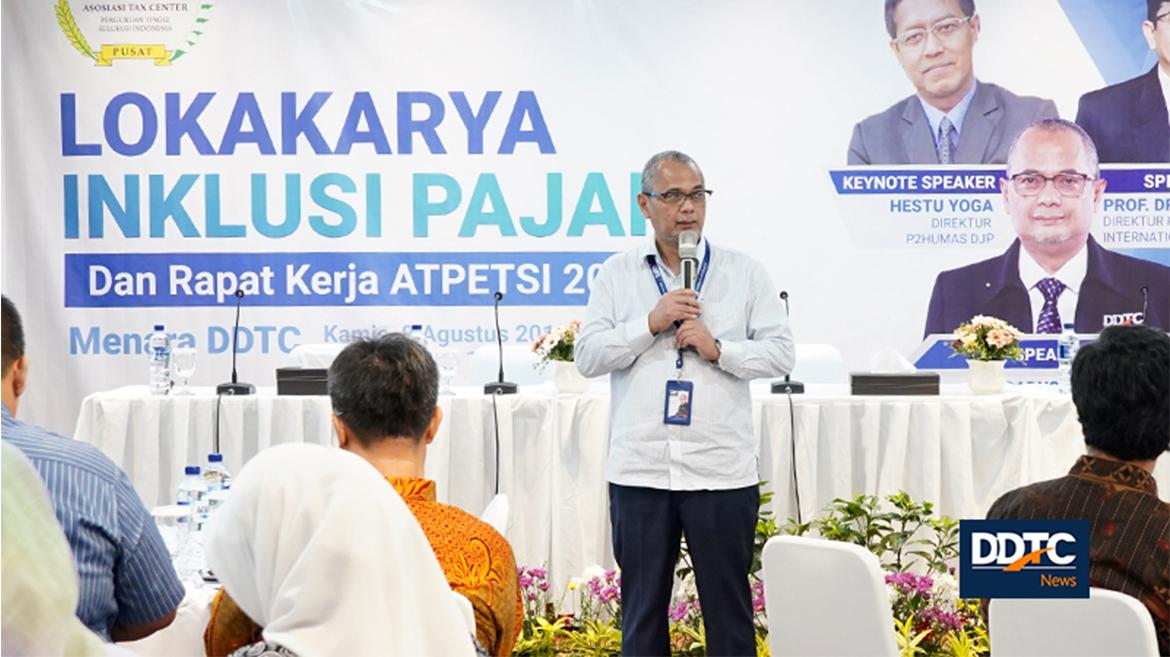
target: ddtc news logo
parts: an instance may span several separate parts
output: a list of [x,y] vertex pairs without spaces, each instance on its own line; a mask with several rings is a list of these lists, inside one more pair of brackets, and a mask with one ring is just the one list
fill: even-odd
[[960,525],[960,597],[965,598],[1089,598],[1089,522],[1085,520],[1058,521],[1048,520],[961,520]]

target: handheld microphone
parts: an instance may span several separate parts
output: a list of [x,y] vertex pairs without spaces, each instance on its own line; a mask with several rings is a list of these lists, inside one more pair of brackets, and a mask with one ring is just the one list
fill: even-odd
[[680,267],[683,278],[683,285],[685,289],[691,290],[695,289],[695,281],[698,264],[698,231],[688,230],[679,233],[679,245]]
[[1148,308],[1148,302],[1149,290],[1148,286],[1143,285],[1140,289],[1143,297],[1141,323],[1144,324]]
[[[783,381],[776,381],[771,384],[771,390],[773,394],[787,393],[796,394],[800,394],[805,392],[805,385],[801,382],[792,380],[790,374],[786,374]],[[787,291],[780,291],[779,296],[784,303],[786,314],[790,316],[788,297],[789,298]]]
[[500,327],[499,314],[499,305],[504,295],[501,291],[497,291],[494,296],[494,302],[495,324],[497,332],[497,338],[499,353],[499,365],[498,380],[493,382],[485,383],[484,388],[484,394],[516,394],[518,390],[517,384],[504,381],[504,374],[502,344],[502,335]]
[[238,381],[236,366],[238,347],[238,335],[241,303],[245,294],[241,289],[237,289],[234,294],[237,299],[235,320],[232,343],[232,370],[230,383],[220,383],[216,389],[217,395],[227,394],[232,395],[247,395],[255,393],[255,386],[250,383],[242,383]]

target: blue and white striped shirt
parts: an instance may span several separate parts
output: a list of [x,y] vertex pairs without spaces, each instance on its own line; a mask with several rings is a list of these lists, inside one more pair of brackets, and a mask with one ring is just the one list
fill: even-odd
[[54,504],[56,515],[71,548],[79,575],[80,594],[76,614],[85,625],[108,641],[112,627],[142,624],[159,619],[176,609],[184,594],[184,588],[177,576],[157,527],[126,475],[97,448],[18,421],[2,406],[2,438],[20,449],[36,468],[44,481]]

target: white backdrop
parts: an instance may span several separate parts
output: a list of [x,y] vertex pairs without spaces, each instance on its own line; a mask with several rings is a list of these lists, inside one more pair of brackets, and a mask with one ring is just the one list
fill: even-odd
[[[433,340],[468,348],[492,339],[490,282],[445,293],[388,293],[404,253],[434,264],[550,262],[549,291],[531,294],[506,286],[504,325],[509,342],[529,342],[538,330],[582,316],[585,295],[565,292],[576,271],[648,237],[632,203],[631,177],[656,150],[679,148],[698,159],[715,194],[708,207],[707,235],[717,244],[745,251],[765,263],[778,287],[790,291],[796,339],[837,344],[851,369],[862,369],[872,353],[890,346],[908,354],[917,345],[935,273],[1000,252],[1012,237],[996,197],[995,242],[982,246],[876,249],[852,239],[827,171],[842,166],[852,125],[913,91],[888,47],[879,3],[802,1],[670,2],[474,2],[270,0],[215,4],[147,3],[118,12],[118,3],[56,3],[68,7],[91,57],[74,44],[53,2],[5,2],[3,17],[3,289],[23,311],[34,375],[21,415],[64,432],[72,430],[81,398],[89,392],[147,380],[147,363],[135,344],[159,321],[201,351],[194,384],[211,385],[226,379],[230,358],[224,340],[232,319],[231,304],[188,305],[203,297],[170,293],[162,276],[157,296],[98,294],[88,289],[90,265],[116,263],[131,272],[180,262],[228,270],[303,262],[379,273],[378,291],[346,305],[343,289],[293,298],[282,289],[248,296],[241,323],[259,337],[240,357],[241,379],[270,386],[288,348],[423,322]],[[1055,99],[1063,116],[1072,117],[1080,94],[1105,84],[1056,0],[981,0],[982,31],[976,50],[976,74],[1016,92]],[[332,153],[356,101],[367,93],[392,152],[379,155],[373,143],[355,143],[347,154]],[[407,115],[424,121],[431,107],[398,108],[408,92],[429,94],[445,112],[435,131],[445,154],[414,135],[408,154],[397,132]],[[313,122],[327,147],[317,150],[303,134],[286,153],[282,96],[300,113],[316,91],[330,93]],[[287,174],[301,175],[299,225],[285,237],[266,236],[252,224],[257,213],[282,223]],[[490,92],[499,92],[477,153],[453,93],[477,110]],[[101,45],[159,45],[174,60],[120,59],[99,67]],[[167,194],[191,217],[188,237],[172,215],[152,237],[152,221]],[[417,224],[422,206],[440,203],[453,184],[462,197],[452,212],[430,218],[425,236]],[[564,222],[537,237],[549,215],[549,180],[565,188],[550,201]],[[264,175],[268,213],[253,211],[252,179]],[[326,195],[353,207],[355,228],[330,237],[346,211]],[[129,155],[145,133],[143,112],[157,117],[157,136]],[[138,237],[115,218],[127,208],[140,211]],[[326,175],[354,187],[310,191],[311,182]],[[349,133],[375,131],[368,109]],[[205,132],[211,152],[203,151],[183,125]],[[472,198],[494,175],[499,195]],[[416,189],[418,182],[442,179],[449,188]],[[507,135],[520,138],[512,152],[500,152]],[[234,130],[240,138],[231,150],[223,135]],[[275,154],[264,151],[262,133],[270,134]],[[317,214],[325,228],[317,231],[307,217]],[[128,178],[140,186],[137,197],[127,192]],[[190,191],[182,195],[183,176],[193,176]],[[212,94],[200,113],[200,93]]]

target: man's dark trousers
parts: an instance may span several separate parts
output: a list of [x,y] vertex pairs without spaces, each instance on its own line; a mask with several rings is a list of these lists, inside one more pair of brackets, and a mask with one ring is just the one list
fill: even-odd
[[685,535],[695,575],[705,628],[708,655],[756,655],[749,577],[759,503],[759,485],[729,490],[674,491],[609,484],[610,509],[615,557],[621,570],[622,624],[622,655],[642,657],[669,654],[668,609],[681,536]]

